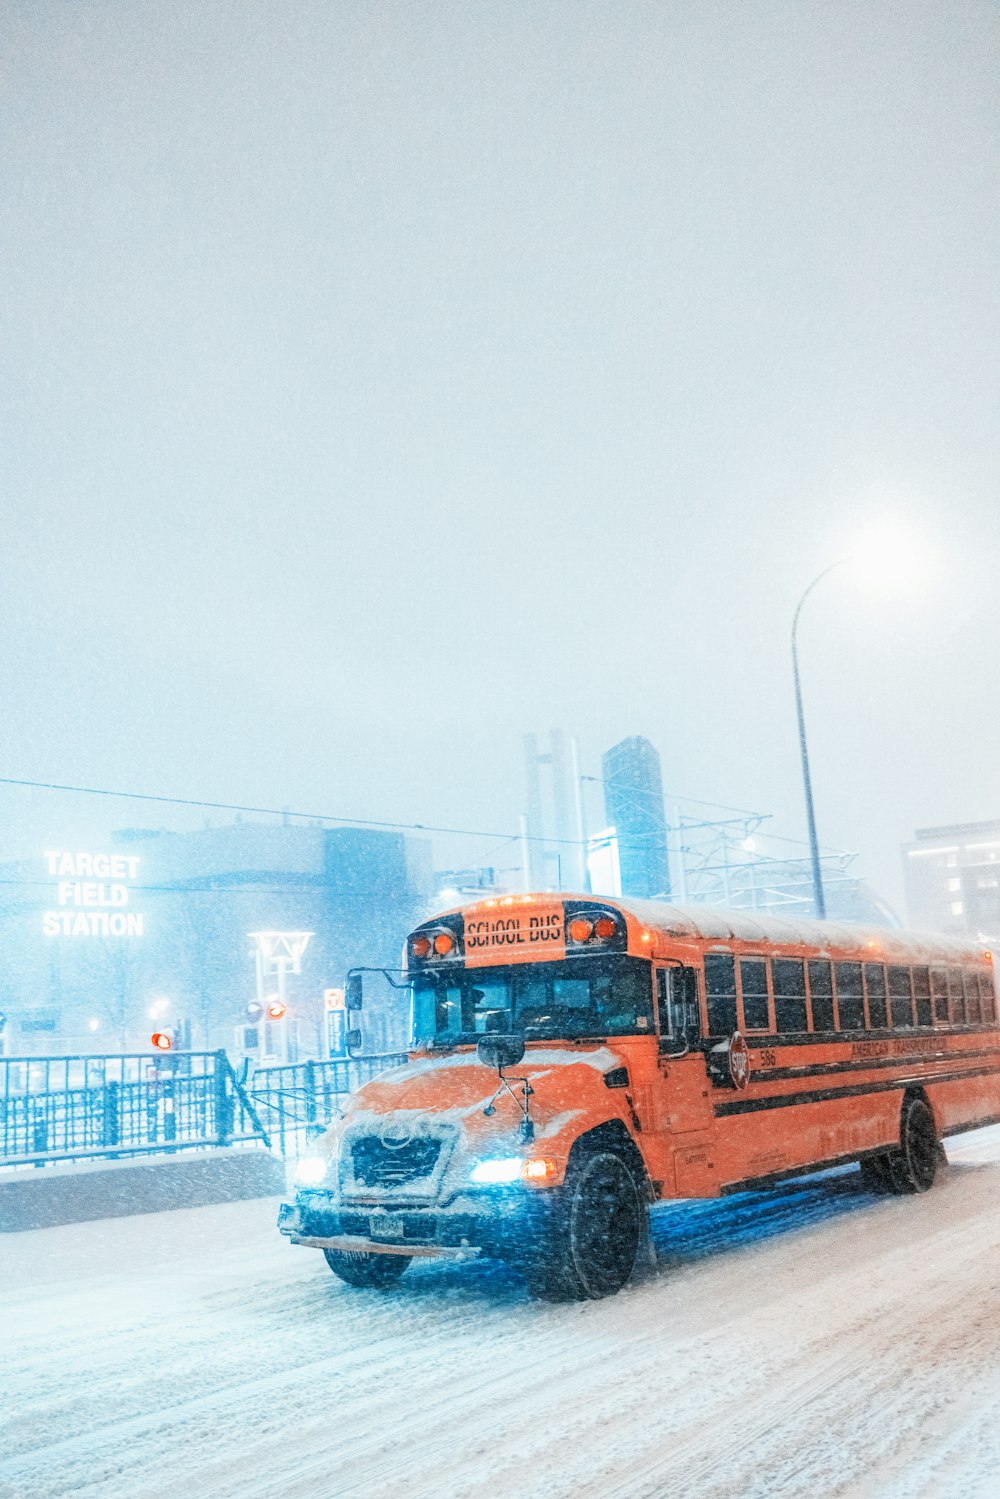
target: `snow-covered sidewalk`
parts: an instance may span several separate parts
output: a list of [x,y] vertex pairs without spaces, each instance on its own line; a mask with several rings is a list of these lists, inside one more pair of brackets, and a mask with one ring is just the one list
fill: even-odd
[[891,1200],[864,1195],[854,1170],[793,1184],[771,1194],[660,1209],[655,1218],[658,1270],[607,1302],[553,1307],[530,1301],[516,1276],[495,1265],[414,1265],[391,1295],[351,1290],[332,1277],[318,1254],[291,1247],[275,1233],[273,1202],[248,1202],[4,1236],[0,1241],[0,1491],[4,1499],[177,1499],[473,1498],[510,1493],[545,1499],[791,1496],[994,1496],[1000,1483],[1000,1129],[950,1143],[951,1166],[927,1197]]

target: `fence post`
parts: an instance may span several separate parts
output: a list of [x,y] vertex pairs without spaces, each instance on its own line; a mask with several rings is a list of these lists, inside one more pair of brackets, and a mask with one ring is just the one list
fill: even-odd
[[234,1114],[234,1094],[229,1085],[231,1078],[231,1070],[227,1055],[222,1048],[214,1053],[214,1090],[217,1142],[218,1146],[228,1146],[232,1141]]
[[[32,1146],[36,1154],[45,1154],[48,1150],[48,1123],[45,1110],[45,1105],[36,1099],[31,1099],[32,1119]],[[41,1165],[43,1163],[39,1162],[35,1164]]]
[[102,1110],[102,1136],[101,1143],[105,1146],[120,1144],[120,1099],[119,1095],[120,1085],[116,1080],[105,1081],[103,1089]]
[[305,1065],[304,1089],[305,1097],[305,1113],[306,1135],[307,1140],[313,1139],[320,1131],[318,1125],[318,1112],[316,1078],[316,1063],[312,1060],[308,1060]]
[[[177,1126],[176,1103],[177,1097],[176,1074],[176,1062],[173,1058],[167,1061],[168,1069],[163,1077],[163,1136],[164,1142],[175,1143],[177,1136]],[[161,1062],[161,1069],[165,1064]]]

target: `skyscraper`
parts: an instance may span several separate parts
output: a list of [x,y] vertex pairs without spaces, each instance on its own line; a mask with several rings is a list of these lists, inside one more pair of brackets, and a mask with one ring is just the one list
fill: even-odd
[[602,756],[602,772],[607,822],[615,827],[618,840],[622,893],[635,897],[670,897],[670,877],[666,822],[659,755],[653,745],[642,736],[631,736],[618,743]]

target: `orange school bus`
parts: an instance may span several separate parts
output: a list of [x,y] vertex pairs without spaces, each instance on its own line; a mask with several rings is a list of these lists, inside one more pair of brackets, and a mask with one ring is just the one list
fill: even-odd
[[[333,1271],[352,1285],[391,1286],[415,1256],[500,1256],[521,1271],[536,1294],[550,1298],[595,1298],[616,1292],[632,1274],[649,1206],[661,1200],[714,1197],[837,1163],[858,1162],[869,1189],[909,1194],[930,1189],[948,1134],[1000,1120],[1000,1036],[991,953],[971,942],[845,925],[601,898],[538,894],[482,901],[427,920],[407,938],[404,961],[413,1030],[407,1061],[360,1087],[297,1171],[295,1199],[282,1205],[278,1226],[294,1243],[321,1249]],[[364,1005],[360,972],[348,980],[348,1003],[355,1012]]]

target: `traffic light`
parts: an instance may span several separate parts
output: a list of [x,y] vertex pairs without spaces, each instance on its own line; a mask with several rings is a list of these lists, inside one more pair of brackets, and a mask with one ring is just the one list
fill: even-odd
[[165,1051],[171,1050],[173,1046],[173,1038],[169,1033],[158,1031],[153,1033],[150,1039],[153,1046],[157,1049]]
[[254,1000],[249,1002],[246,1007],[247,1016],[250,1022],[256,1022],[260,1020],[264,1012],[264,1006],[260,1001]]
[[287,1006],[279,1001],[274,1001],[268,1004],[267,1011],[268,1018],[273,1021],[279,1020],[285,1017]]

